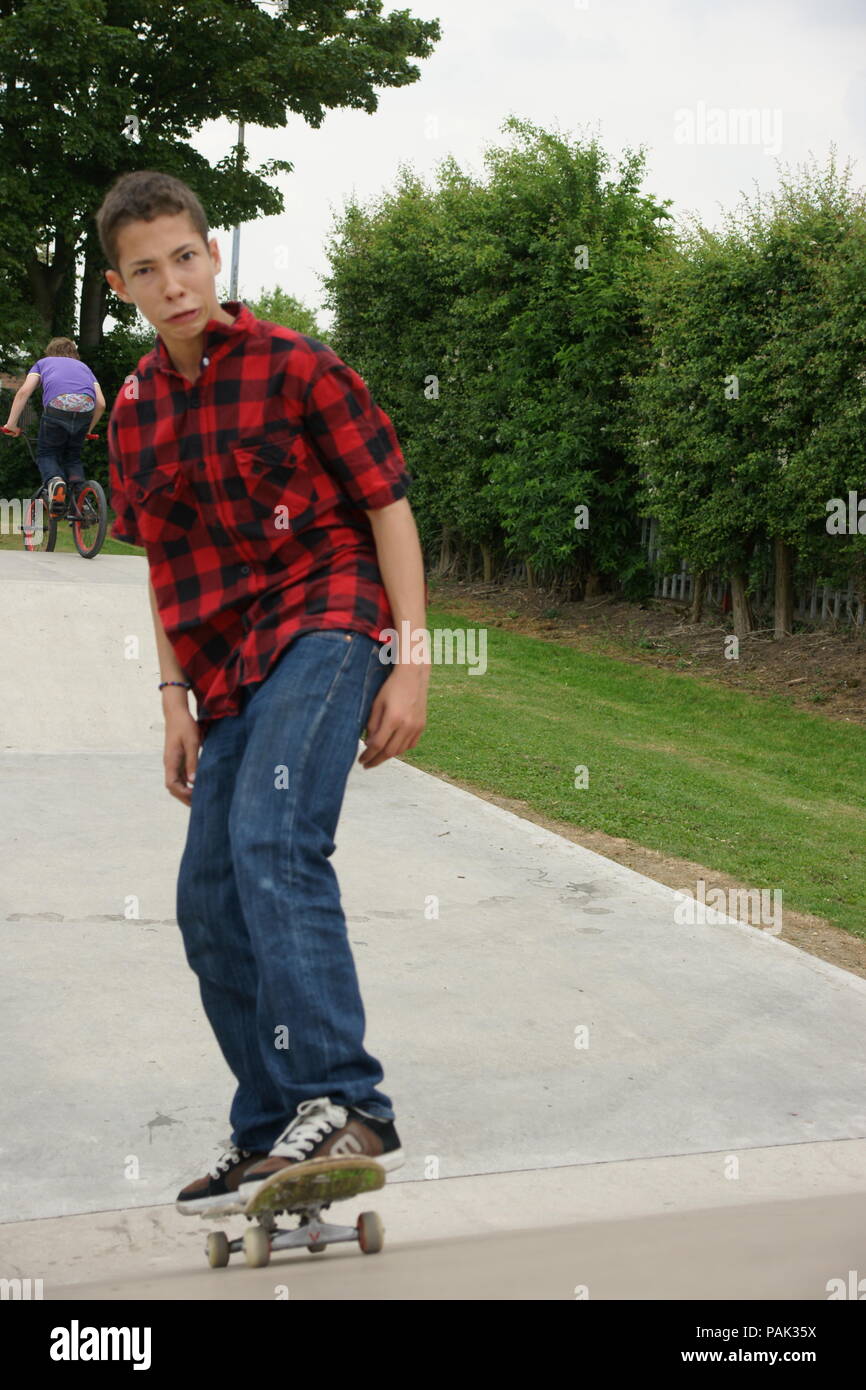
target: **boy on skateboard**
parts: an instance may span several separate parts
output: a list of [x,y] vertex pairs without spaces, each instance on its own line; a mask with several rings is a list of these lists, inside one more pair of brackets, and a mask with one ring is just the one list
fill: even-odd
[[[165,785],[191,812],[177,886],[177,916],[188,962],[198,976],[203,1006],[237,1086],[231,1109],[231,1145],[209,1172],[180,1191],[176,1204],[183,1213],[238,1211],[274,1172],[330,1157],[364,1155],[391,1171],[405,1163],[381,1066],[363,1047],[365,1015],[331,856],[348,775],[364,729],[368,743],[358,762],[369,769],[417,745],[425,724],[430,662],[398,645],[396,664],[380,661],[380,630],[424,633],[427,600],[421,549],[406,494],[410,479],[389,417],[374,404],[362,379],[326,345],[255,316],[243,303],[217,303],[214,283],[222,261],[199,200],[183,182],[159,172],[140,171],[122,176],[108,192],[96,218],[110,286],[125,302],[135,303],[159,336],[118,393],[108,425],[112,536],[146,548],[165,722]],[[197,717],[188,710],[188,689],[196,695]]]

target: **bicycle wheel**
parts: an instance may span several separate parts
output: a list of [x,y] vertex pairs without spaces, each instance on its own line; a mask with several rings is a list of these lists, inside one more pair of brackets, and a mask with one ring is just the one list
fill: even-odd
[[70,513],[74,541],[80,555],[84,558],[93,558],[102,547],[107,529],[107,504],[103,488],[97,480],[93,479],[85,482],[74,501]]
[[50,516],[45,488],[40,488],[33,496],[24,503],[21,533],[25,550],[32,552],[39,551],[54,551],[57,533],[57,518]]

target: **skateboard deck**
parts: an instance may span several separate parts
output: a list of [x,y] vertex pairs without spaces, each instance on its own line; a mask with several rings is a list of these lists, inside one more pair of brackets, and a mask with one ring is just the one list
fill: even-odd
[[[355,1240],[365,1254],[379,1253],[384,1245],[384,1225],[376,1212],[362,1212],[355,1226],[342,1226],[320,1221],[320,1212],[334,1202],[384,1187],[387,1172],[375,1159],[364,1157],[335,1157],[312,1160],[279,1170],[254,1191],[243,1212],[248,1221],[257,1222],[239,1239],[229,1241],[223,1232],[210,1233],[205,1250],[211,1267],[225,1267],[232,1253],[243,1250],[247,1264],[256,1267],[267,1265],[273,1250],[305,1246],[310,1253],[324,1252],[328,1245]],[[298,1215],[297,1228],[278,1230],[275,1224],[279,1214]],[[215,1219],[225,1219],[225,1214],[214,1213]]]

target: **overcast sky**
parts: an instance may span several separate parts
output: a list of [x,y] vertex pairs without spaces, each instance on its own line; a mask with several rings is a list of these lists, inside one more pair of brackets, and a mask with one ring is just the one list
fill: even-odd
[[[712,226],[741,193],[778,184],[778,161],[792,167],[814,155],[822,164],[835,144],[840,167],[851,156],[856,184],[866,183],[866,0],[652,0],[532,0],[385,0],[384,11],[405,7],[420,18],[438,18],[444,35],[413,86],[381,92],[376,114],[334,110],[315,131],[293,114],[284,129],[246,128],[252,166],[275,156],[293,161],[294,173],[280,177],[285,213],[243,225],[238,294],[249,299],[277,284],[317,309],[323,330],[329,327],[319,276],[327,267],[324,249],[333,214],[352,193],[364,202],[393,185],[401,162],[427,177],[447,154],[480,175],[486,145],[504,142],[499,126],[509,113],[575,137],[595,133],[614,161],[626,147],[647,146],[646,192],[672,200],[676,217],[691,211]],[[237,136],[230,122],[214,122],[194,142],[212,162],[222,158]],[[227,298],[232,233],[216,228],[225,269],[217,288]],[[746,109],[757,113],[744,130],[735,112]]]

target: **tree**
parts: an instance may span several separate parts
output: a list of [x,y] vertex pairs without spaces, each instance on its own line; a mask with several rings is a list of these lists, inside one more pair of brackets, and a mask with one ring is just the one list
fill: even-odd
[[256,301],[247,301],[250,308],[256,317],[285,326],[307,336],[320,340],[322,336],[317,324],[314,311],[295,297],[276,286],[272,290],[263,292]]
[[[9,304],[0,302],[0,361],[16,351],[17,339],[6,334],[6,312],[28,299],[36,305],[46,334],[73,334],[85,351],[100,342],[109,294],[93,217],[108,187],[121,172],[153,167],[183,178],[199,196],[213,225],[222,227],[283,211],[283,197],[267,180],[293,168],[287,159],[270,160],[254,171],[246,167],[235,145],[213,166],[188,143],[205,122],[223,117],[269,128],[285,127],[291,111],[318,129],[327,110],[344,107],[376,112],[378,87],[398,87],[416,81],[420,71],[408,58],[428,56],[440,34],[438,22],[414,19],[403,9],[383,17],[381,0],[288,0],[276,13],[263,10],[252,0],[196,0],[187,4],[153,0],[6,0],[0,11],[0,221],[0,293],[7,286]],[[76,268],[83,261],[78,334],[73,332]]]
[[862,566],[864,538],[827,535],[827,502],[862,484],[866,392],[863,385],[866,350],[866,295],[863,290],[866,198],[849,188],[850,170],[838,175],[832,155],[824,172],[806,166],[769,195],[742,201],[718,234],[696,225],[656,257],[641,298],[650,346],[631,385],[636,417],[633,445],[642,476],[642,510],[658,519],[663,553],[690,563],[699,594],[703,575],[715,568],[730,576],[735,631],[742,636],[753,629],[749,584],[770,570],[775,578],[775,635],[782,638],[793,629],[793,576],[822,571],[840,577],[857,560]]
[[[452,160],[446,160],[440,173],[440,191],[431,190],[406,166],[399,170],[396,188],[364,209],[352,200],[336,221],[328,249],[331,269],[324,282],[335,321],[330,344],[367,380],[373,396],[394,421],[413,479],[412,502],[423,546],[430,550],[441,539],[441,568],[446,569],[451,562],[448,539],[464,478],[461,469],[478,455],[468,448],[460,404],[465,397],[453,395],[456,341],[450,318],[460,289],[459,247],[462,226],[471,218],[471,182],[462,178]],[[471,485],[477,495],[482,479]]]
[[698,577],[718,566],[732,578],[735,630],[742,635],[752,630],[753,620],[747,597],[747,574],[755,545],[762,532],[758,502],[752,490],[743,484],[742,470],[750,472],[752,452],[766,443],[761,419],[766,397],[754,389],[753,363],[766,341],[766,294],[756,255],[745,236],[735,230],[719,236],[697,226],[670,240],[652,261],[641,298],[648,337],[647,349],[631,384],[635,421],[633,449],[641,480],[638,501],[658,522],[662,555],[685,559]]
[[[365,209],[352,203],[337,223],[329,250],[332,270],[326,282],[335,316],[334,346],[376,384],[376,394],[395,421],[415,483],[412,496],[425,546],[440,544],[440,570],[461,562],[471,574],[471,551],[480,551],[485,579],[493,578],[494,564],[511,556],[552,585],[584,591],[589,582],[630,582],[643,563],[631,503],[636,471],[624,453],[620,416],[626,372],[639,334],[637,287],[643,260],[659,237],[660,205],[639,191],[642,157],[626,155],[614,179],[604,180],[607,158],[593,141],[583,146],[510,117],[503,126],[513,137],[511,146],[486,152],[487,180],[474,179],[446,159],[431,190],[408,169],[402,170],[396,189]],[[575,507],[589,507],[590,528],[576,528]],[[578,245],[588,248],[588,264],[575,260]]]
[[515,136],[511,147],[488,151],[489,177],[475,256],[476,275],[469,285],[469,304],[488,308],[488,357],[495,327],[499,341],[492,371],[498,376],[500,396],[495,415],[495,449],[490,466],[491,490],[510,550],[570,597],[639,578],[643,563],[632,502],[637,477],[626,451],[622,419],[626,376],[633,365],[642,333],[637,292],[650,254],[659,241],[666,206],[640,190],[645,166],[642,152],[626,152],[609,178],[611,160],[596,140],[574,142],[511,117],[504,127]]

